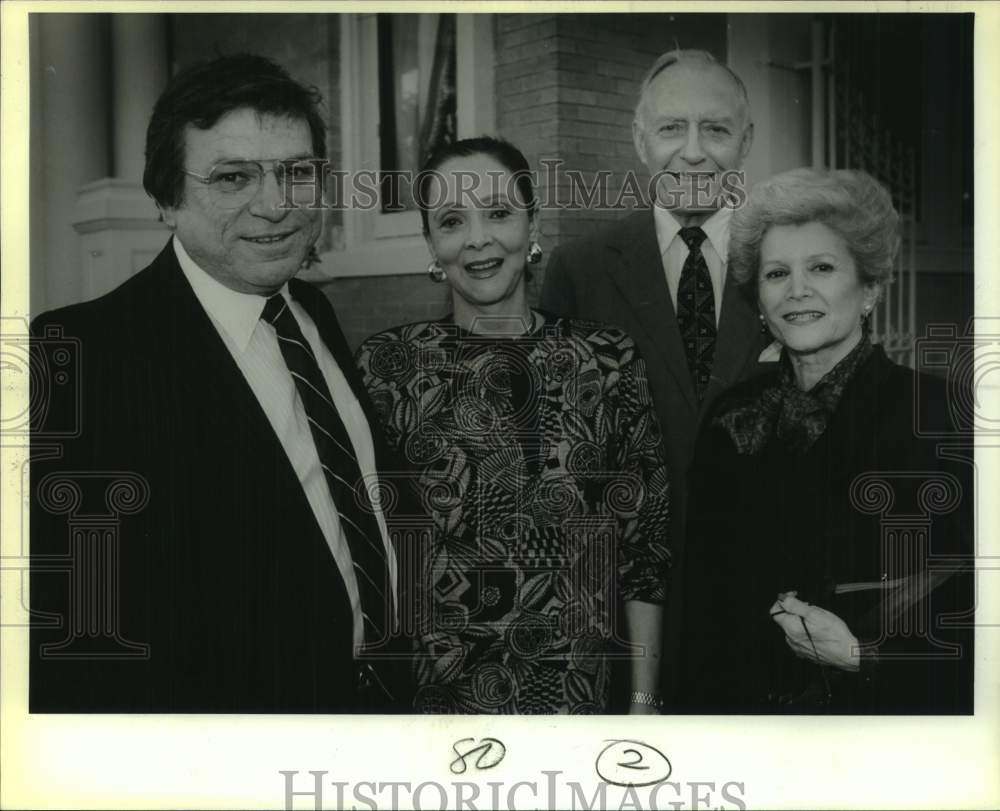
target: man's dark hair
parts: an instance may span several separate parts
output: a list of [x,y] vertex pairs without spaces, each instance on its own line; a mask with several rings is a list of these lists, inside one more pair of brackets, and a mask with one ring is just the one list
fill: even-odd
[[[305,121],[309,125],[315,157],[326,158],[325,125],[319,113],[321,97],[316,88],[303,85],[293,79],[284,68],[264,57],[250,54],[234,54],[190,66],[177,74],[157,101],[147,131],[143,184],[146,191],[162,208],[175,208],[183,202],[185,151],[185,130],[188,125],[209,130],[225,115],[239,108],[249,108],[260,114],[283,116]],[[271,156],[241,156],[250,158]]]

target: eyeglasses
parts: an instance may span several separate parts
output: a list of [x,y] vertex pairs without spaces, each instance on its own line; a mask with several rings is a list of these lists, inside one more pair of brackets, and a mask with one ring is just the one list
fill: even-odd
[[[829,706],[833,699],[831,687],[826,667],[819,655],[811,633],[804,617],[799,616],[800,622],[812,649],[815,660],[818,665],[823,685],[823,693],[819,696],[811,696],[812,700],[819,706]],[[790,704],[797,700],[801,702],[801,697],[795,699],[789,696],[776,698],[779,704]],[[783,609],[769,613],[771,617],[789,613]],[[802,695],[809,694],[808,688]]]
[[206,185],[218,204],[225,207],[238,207],[247,203],[259,192],[265,173],[273,172],[276,180],[283,193],[283,203],[289,206],[318,205],[322,199],[322,158],[297,159],[226,160],[212,166],[206,176],[184,169],[183,173]]

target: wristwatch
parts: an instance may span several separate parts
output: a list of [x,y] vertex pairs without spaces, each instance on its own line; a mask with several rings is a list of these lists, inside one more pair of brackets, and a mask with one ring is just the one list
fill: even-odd
[[649,692],[641,691],[632,691],[630,695],[630,702],[633,704],[638,704],[653,707],[658,711],[662,711],[664,704],[663,699],[658,695]]

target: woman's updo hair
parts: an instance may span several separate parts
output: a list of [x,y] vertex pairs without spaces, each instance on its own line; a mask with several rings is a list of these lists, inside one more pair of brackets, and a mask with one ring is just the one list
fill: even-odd
[[416,199],[420,210],[424,234],[429,233],[428,206],[430,202],[430,182],[442,165],[452,158],[485,155],[494,159],[510,172],[521,202],[528,211],[529,217],[533,216],[536,203],[530,168],[525,156],[517,147],[502,139],[490,136],[483,136],[474,138],[463,139],[445,145],[434,151],[421,168],[416,185]]
[[861,170],[817,170],[804,168],[781,173],[754,186],[745,205],[733,214],[730,229],[729,268],[734,278],[752,298],[756,298],[756,284],[760,267],[760,245],[769,228],[775,225],[800,225],[813,222],[824,224],[843,238],[853,258],[861,283],[883,285],[890,280],[899,244],[898,226],[899,218],[889,193],[880,183]]

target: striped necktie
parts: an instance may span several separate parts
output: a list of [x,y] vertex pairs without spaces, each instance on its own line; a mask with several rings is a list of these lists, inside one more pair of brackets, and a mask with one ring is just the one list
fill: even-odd
[[391,591],[385,549],[381,534],[350,438],[334,403],[315,357],[285,299],[280,293],[268,298],[261,317],[275,328],[282,355],[292,376],[306,414],[321,465],[340,520],[341,532],[347,541],[357,582],[363,619],[365,647],[371,647],[385,640],[390,612]]
[[700,246],[707,236],[700,227],[685,227],[680,230],[680,235],[690,252],[683,266],[678,288],[677,319],[688,365],[699,399],[703,397],[711,376],[717,334],[714,295],[710,274]]

